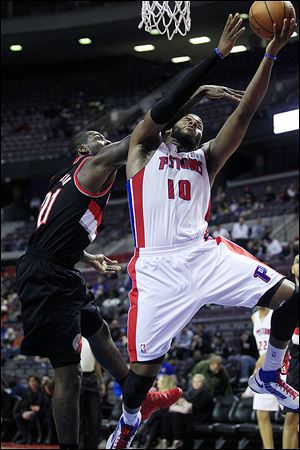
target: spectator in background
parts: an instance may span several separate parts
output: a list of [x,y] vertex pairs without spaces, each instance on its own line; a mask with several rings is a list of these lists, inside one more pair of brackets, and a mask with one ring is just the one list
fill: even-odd
[[214,230],[212,234],[213,238],[217,237],[218,236],[222,236],[228,239],[230,238],[230,237],[229,233],[227,229],[223,227],[222,229],[221,224],[217,224],[219,225],[216,225],[216,229]]
[[193,332],[187,327],[186,327],[175,337],[173,345],[176,351],[176,354],[177,358],[181,360],[186,358],[186,357],[190,356],[192,347]]
[[276,256],[281,254],[283,250],[283,248],[279,241],[276,239],[269,236],[264,239],[264,244],[266,248],[266,255],[267,257],[271,257]]
[[211,345],[212,352],[220,357],[225,359],[227,358],[229,353],[229,349],[227,344],[221,332],[217,331],[214,336]]
[[18,407],[14,417],[16,424],[23,438],[15,443],[30,444],[34,443],[41,444],[42,442],[42,424],[46,416],[47,400],[45,399],[45,395],[40,386],[40,379],[34,375],[31,375],[27,378],[28,390],[27,394]]
[[253,335],[248,333],[248,332],[244,330],[239,333],[240,343],[240,376],[239,383],[247,383],[249,378],[250,373],[252,373],[256,363],[258,356],[258,352],[255,339]]
[[275,200],[276,196],[271,185],[268,185],[265,189],[264,199],[263,197],[264,202],[270,202],[274,200]]
[[199,350],[203,355],[212,353],[211,347],[211,343],[212,339],[210,332],[205,329],[205,325],[203,323],[199,323],[194,325],[193,326],[193,332],[192,349],[195,350]]
[[257,218],[255,223],[252,227],[251,229],[250,238],[256,241],[257,241],[263,238],[266,231],[266,226],[262,223],[262,219],[260,217],[258,218]]
[[240,216],[239,221],[233,225],[232,231],[231,234],[233,241],[237,244],[243,247],[247,247],[248,240],[249,234],[249,228],[247,224],[245,222],[243,216]]
[[234,214],[235,214],[239,207],[239,205],[238,201],[234,198],[232,198],[229,205],[229,211]]
[[245,186],[243,190],[243,202],[245,207],[249,209],[251,209],[254,204],[256,200],[256,198],[250,186]]
[[286,201],[293,200],[297,199],[299,195],[299,193],[296,188],[294,184],[292,184],[285,190],[284,197],[284,198]]
[[207,421],[211,416],[214,404],[213,397],[205,385],[205,377],[201,374],[195,374],[192,379],[188,389],[178,401],[169,408],[169,412],[163,417],[166,422],[165,427],[169,424],[170,432],[170,440],[172,440],[172,444],[170,448],[174,449],[183,448],[184,442],[184,438],[192,429],[194,425]]
[[212,396],[232,395],[232,388],[229,381],[229,376],[226,369],[222,364],[222,358],[216,355],[212,355],[208,360],[201,361],[195,365],[191,372],[192,375],[199,373],[205,377],[206,387],[210,392]]
[[7,387],[6,391],[20,397],[21,399],[25,398],[28,392],[28,390],[20,381],[14,373],[11,373],[9,377],[7,379]]
[[16,430],[15,424],[13,418],[13,410],[15,406],[17,397],[13,395],[5,389],[5,388],[3,383],[1,379],[1,441],[11,441],[15,434]]

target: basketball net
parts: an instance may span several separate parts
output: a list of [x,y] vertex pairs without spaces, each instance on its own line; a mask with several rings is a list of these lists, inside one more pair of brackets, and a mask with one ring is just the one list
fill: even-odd
[[177,32],[183,36],[185,36],[191,27],[190,8],[190,1],[176,1],[172,2],[166,1],[158,2],[160,1],[142,1],[142,6],[141,15],[142,19],[138,27],[140,30],[144,25],[146,31],[156,30],[161,34],[167,33],[168,38],[170,41]]

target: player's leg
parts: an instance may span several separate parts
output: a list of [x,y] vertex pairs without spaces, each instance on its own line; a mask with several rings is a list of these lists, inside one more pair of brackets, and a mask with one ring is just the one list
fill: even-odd
[[283,430],[283,449],[298,449],[298,433],[299,417],[299,413],[293,412],[287,412],[285,418],[285,420]]
[[123,394],[122,405],[123,413],[116,428],[114,433],[110,436],[105,447],[111,449],[118,448],[118,446],[122,444],[123,448],[130,448],[130,445],[138,429],[141,422],[141,406],[153,384],[159,370],[164,357],[163,357],[156,361],[150,361],[146,364],[137,363],[132,363],[128,374],[123,385]]
[[[148,392],[151,388],[164,357],[159,358],[160,361],[149,364],[149,370],[142,363],[140,368],[129,370],[125,361],[112,339],[108,325],[103,319],[99,310],[92,300],[81,309],[81,325],[82,335],[88,339],[92,351],[95,358],[100,365],[112,375],[121,386],[123,391],[123,399],[132,396],[140,401],[142,420],[146,420],[154,411],[161,408],[170,406],[181,394],[181,389],[171,389],[161,392]],[[128,409],[132,410],[130,398],[128,401]],[[138,408],[135,417],[135,421],[140,408]],[[137,409],[134,405],[133,410]],[[154,370],[155,363],[157,367]],[[135,376],[136,380],[132,381]],[[144,375],[144,378],[140,378]]]
[[94,334],[87,338],[94,356],[98,363],[106,370],[121,384],[128,374],[129,370],[127,365],[123,357],[113,341],[111,335],[109,328],[106,322],[103,319],[102,323],[98,329]]
[[258,410],[257,413],[257,418],[258,422],[259,430],[263,444],[263,448],[266,449],[274,449],[274,443],[272,426],[270,418],[270,414],[269,411],[264,411]]
[[149,392],[158,373],[164,357],[164,355],[154,360],[145,362],[135,362],[131,363],[131,368],[123,386],[123,405],[122,403],[123,412],[115,431],[108,439],[106,447],[112,449],[117,448],[121,441],[123,448],[129,448],[132,441],[137,431],[142,419],[145,419],[154,411],[161,408],[166,408],[179,399],[182,393],[181,389],[176,388],[160,392]]
[[55,376],[55,385],[54,394],[52,400],[52,407],[60,448],[65,450],[78,449],[79,435],[79,399],[82,373],[80,364],[73,364],[60,367],[55,367],[57,365],[51,361],[54,368]]
[[[270,393],[276,396],[279,402],[284,406],[294,410],[299,408],[299,393],[281,379],[280,371],[288,343],[298,322],[299,306],[299,291],[295,284],[287,280],[279,273],[259,261],[242,248],[224,238],[218,236],[212,244],[208,241],[208,245],[215,245],[214,252],[219,265],[223,267],[224,276],[217,275],[210,281],[214,287],[213,293],[207,292],[208,303],[214,303],[222,305],[243,306],[252,308],[257,305],[267,307],[275,310],[272,315],[270,338],[263,367],[249,378],[249,386],[256,393]],[[205,286],[201,285],[201,293],[205,296]],[[213,269],[209,272],[214,274]]]
[[271,321],[271,333],[269,343],[267,349],[265,361],[261,369],[249,379],[249,384],[252,389],[257,392],[270,392],[277,396],[279,401],[289,408],[294,409],[299,409],[299,393],[290,386],[281,380],[279,373],[288,344],[298,323],[299,311],[299,289],[291,281],[285,280],[278,286],[276,285],[264,294],[258,303],[261,306],[266,306],[274,310]]

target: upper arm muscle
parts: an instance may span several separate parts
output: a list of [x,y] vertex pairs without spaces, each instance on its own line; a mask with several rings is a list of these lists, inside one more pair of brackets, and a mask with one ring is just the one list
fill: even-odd
[[138,145],[143,144],[148,140],[153,138],[159,135],[160,131],[163,130],[166,124],[157,124],[152,120],[150,110],[146,115],[144,119],[138,124],[132,134],[131,139],[130,146],[134,146]]
[[215,176],[224,165],[228,159],[240,145],[245,135],[249,125],[251,117],[247,115],[242,115],[237,108],[227,120],[217,135],[216,138],[211,141],[209,157],[210,165],[212,171]]
[[101,152],[88,160],[85,163],[78,173],[78,180],[82,186],[84,188],[91,192],[99,192],[103,187],[106,188],[107,182],[111,179],[111,175],[118,169],[127,162],[130,135],[118,142],[110,144],[101,150]]

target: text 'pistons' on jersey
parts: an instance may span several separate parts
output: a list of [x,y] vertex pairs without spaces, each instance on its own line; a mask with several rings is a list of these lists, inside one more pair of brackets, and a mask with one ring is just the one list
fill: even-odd
[[168,246],[181,243],[199,237],[204,237],[207,228],[210,209],[210,201],[211,189],[203,149],[203,145],[199,150],[188,153],[178,153],[175,145],[162,143],[158,148],[146,166],[127,182],[128,197],[132,228],[135,244],[139,248]]
[[40,208],[36,230],[32,235],[29,242],[29,250],[33,250],[44,253],[67,263],[71,266],[78,262],[83,251],[96,237],[102,220],[102,213],[109,199],[112,185],[112,183],[102,192],[93,194],[88,192],[80,186],[77,177],[78,172],[85,163],[90,157],[81,156],[74,160],[73,165],[63,170],[50,179],[49,190]]

